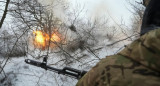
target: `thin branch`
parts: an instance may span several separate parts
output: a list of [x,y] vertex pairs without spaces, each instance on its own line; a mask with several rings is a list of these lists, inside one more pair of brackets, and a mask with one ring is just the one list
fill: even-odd
[[113,46],[115,44],[120,42],[131,38],[131,37],[139,35],[140,34],[136,34],[132,35],[123,39],[117,41],[113,43],[106,45],[107,46]]

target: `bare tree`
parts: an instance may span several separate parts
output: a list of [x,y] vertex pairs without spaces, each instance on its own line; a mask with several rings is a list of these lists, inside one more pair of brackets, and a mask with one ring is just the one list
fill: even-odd
[[145,8],[143,5],[146,5],[143,3],[147,3],[145,2],[149,0],[144,0],[140,2],[133,1],[129,1],[129,3],[132,8],[130,11],[133,15],[131,19],[132,19],[131,26],[133,33],[134,34],[140,34],[140,32],[142,21]]
[[[15,0],[11,1],[11,7],[9,10],[13,20],[13,27],[15,27],[11,30],[13,31],[16,38],[16,42],[14,47],[18,47],[15,45],[20,42],[20,38],[24,38],[22,39],[27,41],[26,42],[25,46],[28,47],[29,43],[28,38],[29,38],[31,33],[35,30],[40,30],[45,33],[49,34],[49,37],[51,37],[52,32],[57,29],[63,33],[65,39],[65,43],[61,42],[59,43],[51,41],[49,41],[49,43],[47,47],[46,48],[47,53],[42,51],[35,48],[32,50],[28,49],[27,54],[32,56],[38,59],[41,55],[46,54],[50,56],[56,54],[58,61],[56,59],[56,63],[54,60],[52,62],[50,61],[51,65],[73,66],[71,65],[74,64],[79,64],[79,66],[88,68],[92,66],[95,62],[100,60],[101,58],[98,53],[103,47],[100,43],[105,40],[109,40],[107,42],[111,41],[113,40],[115,35],[115,31],[111,32],[108,31],[109,27],[107,19],[103,22],[102,23],[101,19],[93,21],[92,21],[79,17],[83,9],[83,7],[80,11],[74,10],[74,11],[70,13],[69,18],[70,21],[65,22],[62,21],[53,14],[55,13],[51,10],[45,9],[49,6],[44,6],[44,5],[38,2],[38,0]],[[50,46],[51,44],[55,44],[57,48],[52,50]],[[38,53],[31,54],[35,51],[38,51]],[[71,25],[67,25],[68,22],[70,23],[71,21]],[[4,63],[7,63],[9,57],[6,62]],[[51,58],[49,59],[54,59],[55,58]],[[4,68],[6,64],[3,67]],[[98,31],[101,30],[103,31]],[[35,55],[38,54],[37,56]],[[38,58],[36,57],[39,56]],[[41,76],[39,79],[40,80]]]

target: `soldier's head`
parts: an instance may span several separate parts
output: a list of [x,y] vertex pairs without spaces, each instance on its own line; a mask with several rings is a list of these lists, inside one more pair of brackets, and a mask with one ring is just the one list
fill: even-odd
[[143,4],[146,8],[148,4],[149,4],[150,0],[143,0]]
[[141,32],[140,34],[142,35],[151,30],[156,29],[155,27],[160,27],[160,0],[148,0],[148,6],[146,1],[146,6],[147,6],[145,11],[144,14],[142,23]]

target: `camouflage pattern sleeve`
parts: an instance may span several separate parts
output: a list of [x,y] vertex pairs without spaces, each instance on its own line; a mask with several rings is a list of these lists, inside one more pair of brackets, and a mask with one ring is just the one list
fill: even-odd
[[120,52],[118,54],[110,56],[108,56],[102,60],[86,74],[79,80],[76,86],[160,86],[160,27],[159,29],[153,30],[147,33],[138,39],[133,42]]

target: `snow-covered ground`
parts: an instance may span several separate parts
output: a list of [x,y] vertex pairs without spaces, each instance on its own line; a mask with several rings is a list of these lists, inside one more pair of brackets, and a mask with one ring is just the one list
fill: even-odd
[[[27,64],[24,62],[25,58],[24,57],[20,57],[18,58],[14,58],[10,59],[4,69],[5,72],[7,77],[5,79],[4,77],[4,74],[1,74],[1,81],[1,85],[0,86],[74,86],[77,81],[78,80],[67,77],[63,75],[59,75],[53,72],[44,70],[44,69]],[[2,80],[3,78],[4,78],[4,80]],[[63,81],[65,82],[62,82]]]
[[[47,71],[41,68],[30,65],[25,63],[24,60],[30,58],[28,59],[37,60],[35,59],[28,55],[29,56],[21,57],[15,57],[8,60],[7,64],[4,69],[5,73],[0,74],[1,85],[0,86],[75,86],[75,85],[77,82],[77,80],[73,78],[64,75],[60,75],[51,71]],[[76,64],[69,66],[78,69],[83,69],[88,70],[98,62],[98,60],[92,61],[90,60],[95,59],[94,55],[86,51],[82,52],[84,53],[88,53],[90,59],[89,59],[87,64],[82,66],[80,66],[80,64],[76,62],[74,63]],[[106,47],[102,49],[97,53],[96,53],[99,57],[103,58],[108,55],[114,54],[114,53],[118,52],[118,50],[124,45],[122,45],[116,48],[112,48]],[[49,64],[58,61],[58,59],[54,58],[49,58]],[[52,66],[56,68],[60,68],[60,69],[64,67],[51,65]],[[84,60],[83,59],[84,63],[88,61]],[[53,57],[56,57],[56,55],[53,55]],[[1,62],[3,59],[4,58],[1,58]],[[5,79],[5,75],[7,76]],[[41,60],[38,61],[42,61],[42,58]],[[88,65],[89,64],[91,65]]]

